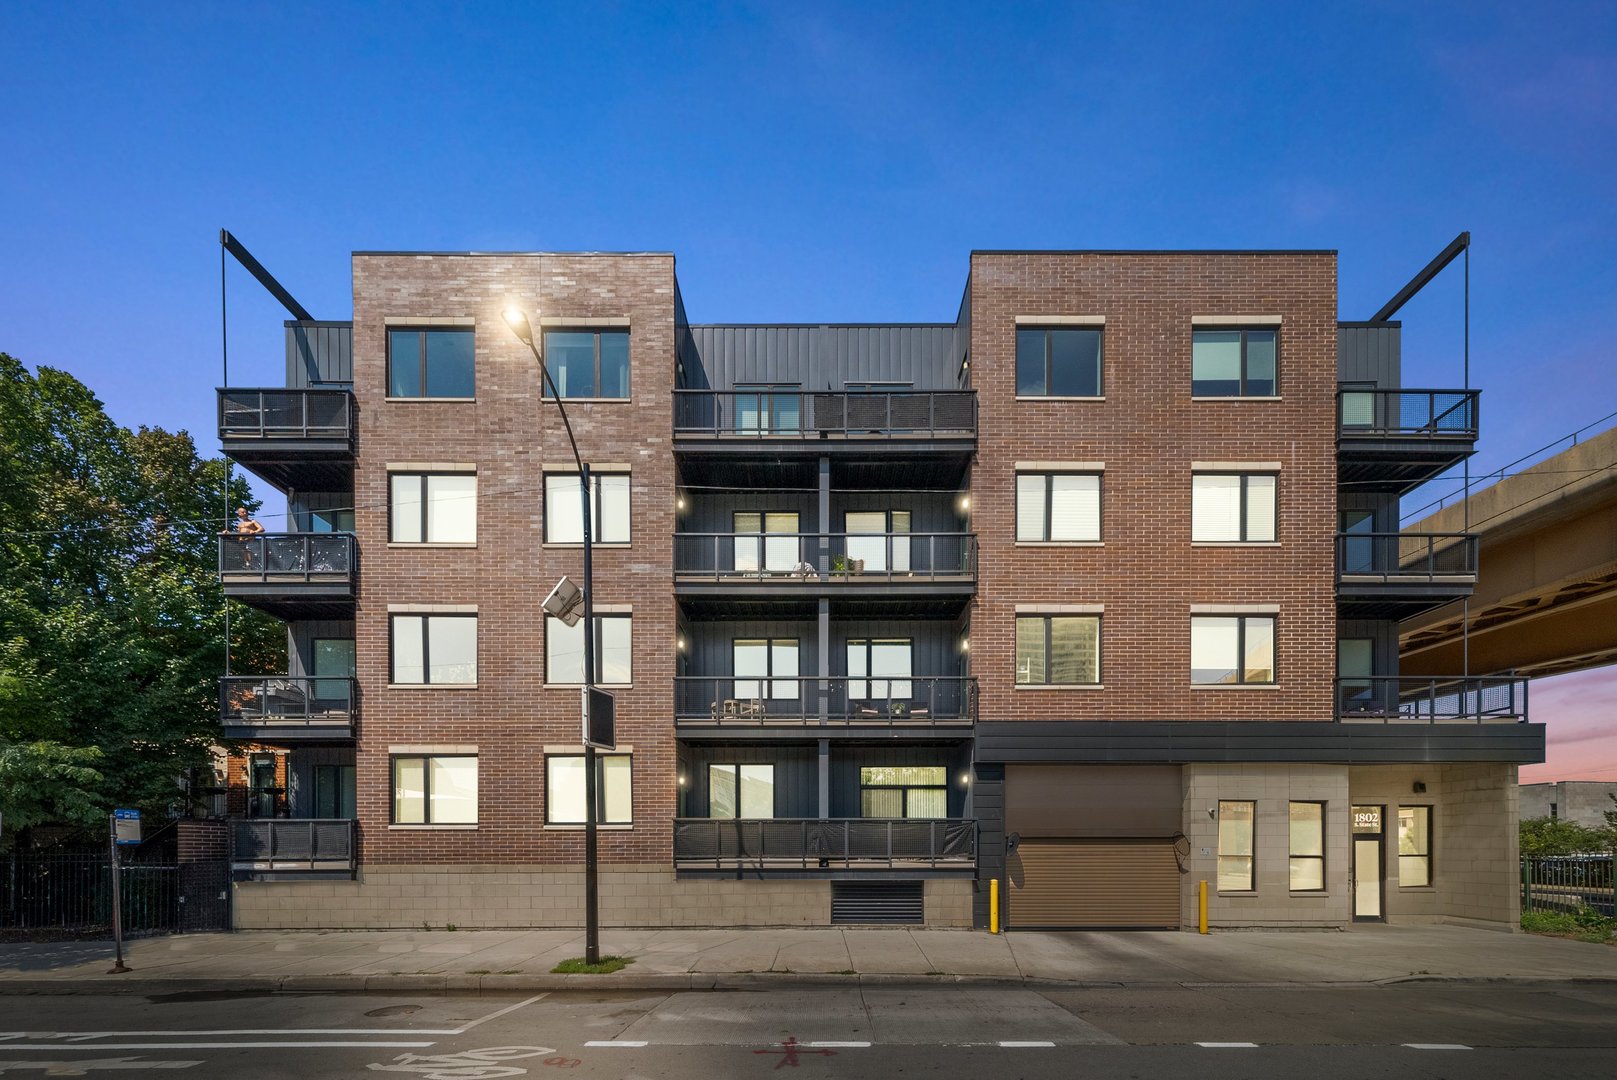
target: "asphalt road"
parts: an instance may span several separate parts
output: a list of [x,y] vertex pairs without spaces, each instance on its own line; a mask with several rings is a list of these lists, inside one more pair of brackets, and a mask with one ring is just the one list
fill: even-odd
[[1365,1078],[1487,1077],[1520,1074],[1607,1078],[1617,1075],[1617,986],[1561,984],[1553,988],[1419,985],[1346,989],[1220,989],[1035,991],[1000,989],[824,988],[658,994],[625,991],[499,997],[330,994],[0,995],[0,1076],[96,1076],[106,1073],[169,1073],[203,1079],[414,1077],[429,1080],[576,1077],[706,1080],[793,1071],[795,1077],[1133,1078],[1155,1076]]

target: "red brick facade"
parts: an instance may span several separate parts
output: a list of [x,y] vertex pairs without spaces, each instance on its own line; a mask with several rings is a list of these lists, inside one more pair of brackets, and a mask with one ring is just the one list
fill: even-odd
[[[973,520],[981,551],[979,589],[971,627],[972,667],[981,684],[981,720],[1331,720],[1336,629],[1332,538],[1335,528],[1336,272],[1332,253],[976,253],[971,264],[971,375],[980,406],[978,454],[972,480]],[[1190,534],[1192,462],[1279,462],[1277,547],[1192,547]],[[1207,315],[1279,316],[1278,400],[1191,400],[1191,319]],[[1017,604],[1102,604],[1102,689],[1014,689]],[[1102,401],[1016,400],[1015,343],[1017,316],[1103,316]],[[1102,462],[1102,546],[1020,546],[1015,543],[1015,470],[1017,461]],[[1190,684],[1190,607],[1216,604],[1276,604],[1277,618],[1276,688],[1193,689]]]
[[[356,753],[361,859],[364,864],[577,864],[583,859],[581,831],[545,828],[544,747],[579,745],[579,690],[546,686],[542,601],[561,575],[582,581],[581,549],[543,546],[543,465],[572,465],[572,457],[555,405],[541,403],[541,377],[531,353],[500,318],[505,304],[521,305],[539,330],[541,317],[591,326],[593,320],[629,320],[632,400],[625,402],[568,401],[567,408],[583,456],[592,463],[627,463],[631,468],[632,543],[597,549],[594,561],[595,603],[633,606],[633,686],[617,687],[618,741],[633,748],[633,829],[601,833],[601,858],[606,863],[670,863],[676,780],[673,731],[668,712],[673,672],[674,617],[670,565],[674,510],[671,438],[675,305],[673,256],[358,255],[354,259],[354,393],[360,419],[355,476],[356,529],[361,567],[356,620],[357,672],[363,706]],[[388,545],[388,463],[475,463],[478,486],[477,544],[473,549]],[[474,688],[389,688],[389,604],[475,605],[478,617],[478,685]],[[476,829],[390,828],[390,747],[475,745],[479,760],[479,819]],[[386,400],[386,325],[389,318],[475,320],[475,402]]]

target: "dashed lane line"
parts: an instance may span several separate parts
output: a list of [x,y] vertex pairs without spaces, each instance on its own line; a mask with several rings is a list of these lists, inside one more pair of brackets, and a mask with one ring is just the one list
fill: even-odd
[[868,1041],[810,1041],[800,1044],[807,1047],[816,1048],[868,1048],[873,1044]]
[[1053,1048],[1056,1044],[1052,1041],[1000,1041],[996,1045],[1001,1048]]
[[1205,1048],[1221,1048],[1225,1049],[1234,1048],[1257,1048],[1259,1044],[1252,1042],[1198,1042],[1194,1045]]
[[105,1043],[98,1042],[93,1045],[65,1045],[61,1043],[33,1044],[6,1043],[0,1047],[4,1051],[28,1050],[33,1051],[70,1052],[74,1051],[99,1052],[107,1050],[195,1049],[290,1048],[359,1048],[370,1047],[411,1049],[432,1047],[437,1043],[429,1041],[281,1041]]
[[1422,1050],[1472,1050],[1470,1046],[1463,1044],[1417,1043],[1400,1044],[1407,1048]]
[[584,1046],[588,1048],[643,1048],[649,1045],[648,1041],[630,1040],[595,1040],[585,1042]]

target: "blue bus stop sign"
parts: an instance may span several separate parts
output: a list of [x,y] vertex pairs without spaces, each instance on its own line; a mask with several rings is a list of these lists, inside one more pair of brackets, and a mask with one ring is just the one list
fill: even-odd
[[141,841],[141,826],[140,811],[133,809],[115,809],[113,815],[114,840],[117,845],[138,845]]

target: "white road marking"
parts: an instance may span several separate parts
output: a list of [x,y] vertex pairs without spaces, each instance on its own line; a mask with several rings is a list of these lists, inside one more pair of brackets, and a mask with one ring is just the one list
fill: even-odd
[[799,1045],[815,1048],[869,1048],[872,1044],[868,1041],[809,1041]]
[[1051,1041],[999,1041],[996,1045],[1002,1048],[1051,1048],[1055,1046],[1055,1043]]
[[549,996],[548,992],[538,994],[524,1000],[505,1007],[494,1012],[469,1022],[450,1034],[462,1034],[484,1023],[506,1015]]
[[[434,1046],[435,1042],[365,1041],[255,1041],[251,1042],[201,1042],[96,1044],[82,1047],[85,1052],[99,1052],[105,1050],[193,1049],[206,1048],[218,1049],[255,1048],[356,1048],[369,1047],[392,1048],[424,1048]],[[79,1048],[57,1044],[6,1044],[0,1047],[3,1052],[23,1050],[64,1052]]]
[[10,1071],[23,1072],[42,1072],[47,1076],[78,1076],[93,1071],[170,1070],[187,1069],[203,1063],[199,1060],[154,1060],[146,1061],[131,1057],[114,1057],[114,1058],[47,1061],[18,1061],[0,1062],[0,1074]]
[[648,1045],[648,1041],[622,1040],[599,1040],[595,1041],[586,1041],[584,1045],[591,1048],[642,1048]]
[[1204,1048],[1257,1048],[1259,1044],[1252,1042],[1199,1042],[1195,1044]]
[[1406,1048],[1421,1050],[1469,1050],[1473,1048],[1463,1044],[1439,1044],[1417,1043],[1402,1044]]

